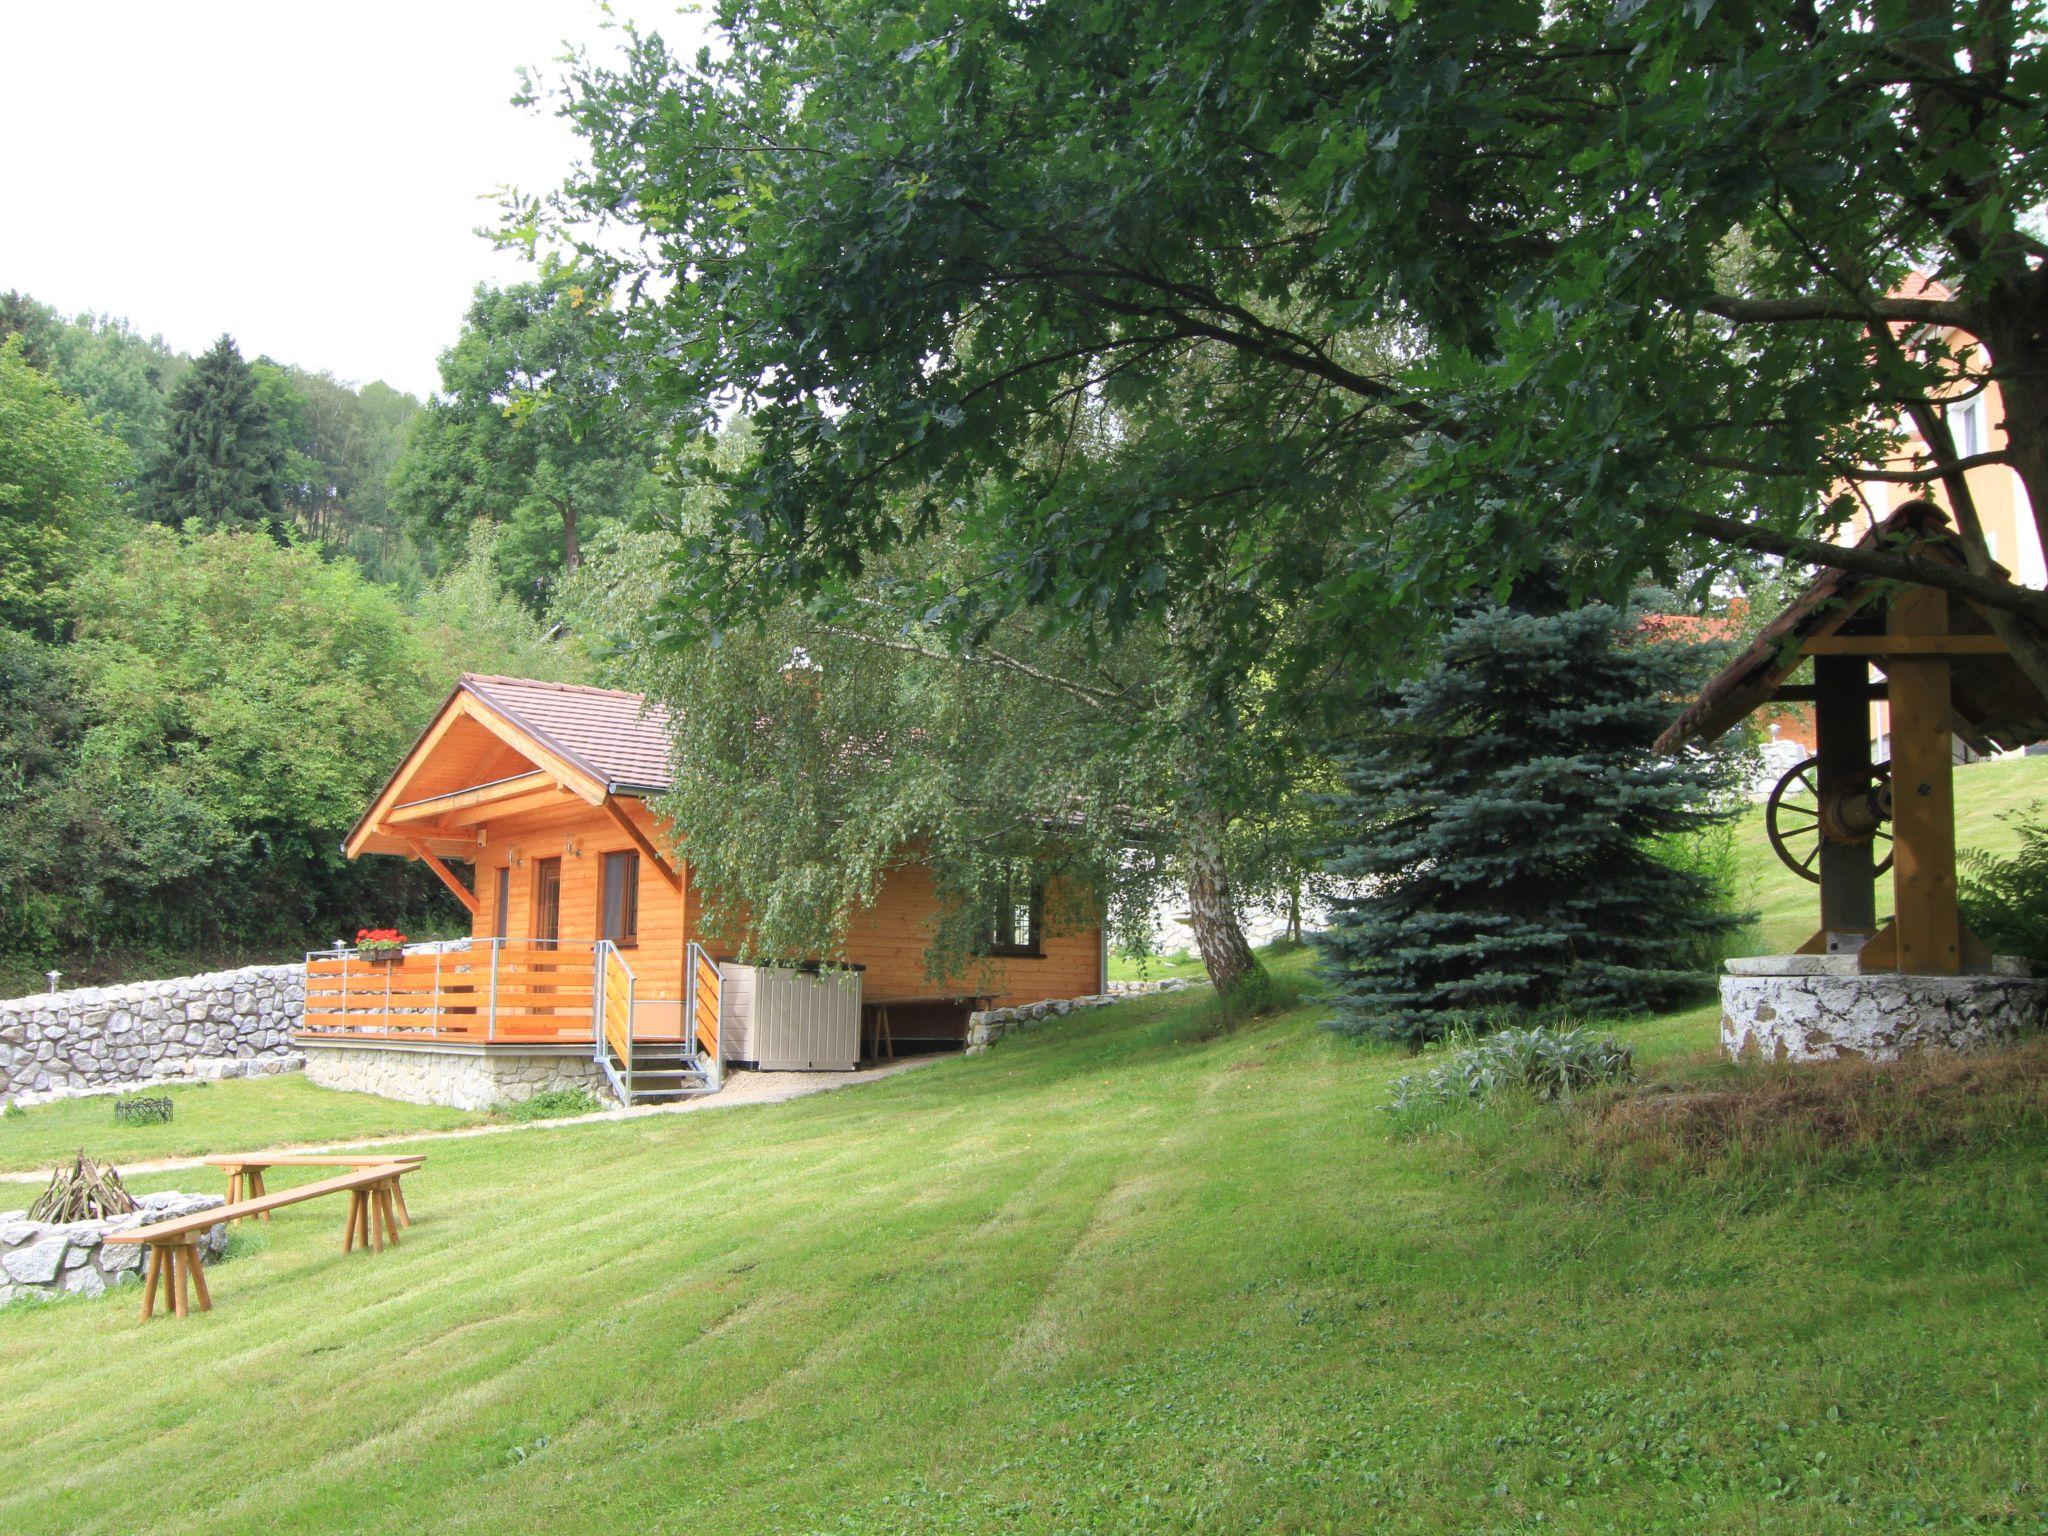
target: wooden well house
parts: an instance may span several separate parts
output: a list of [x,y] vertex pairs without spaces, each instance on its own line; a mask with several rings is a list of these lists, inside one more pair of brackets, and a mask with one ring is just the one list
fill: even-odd
[[668,717],[636,693],[494,676],[466,674],[348,837],[346,856],[387,855],[423,861],[471,915],[470,938],[381,958],[343,947],[309,956],[302,1043],[314,1080],[422,1100],[480,1106],[555,1085],[586,1082],[632,1102],[716,1090],[728,1063],[762,1061],[781,1037],[822,1059],[762,1063],[849,1067],[860,1053],[959,1043],[971,1009],[1080,996],[1104,989],[1106,953],[1101,921],[1061,924],[1041,891],[1018,892],[991,914],[990,951],[960,976],[931,980],[925,961],[939,906],[930,872],[910,856],[888,873],[873,904],[853,917],[842,951],[815,967],[744,967],[712,947],[685,850],[676,850],[646,802],[670,788]]
[[[1992,954],[1963,923],[1958,906],[1953,772],[1960,746],[1983,754],[2048,740],[2048,706],[1973,604],[1943,590],[1829,570],[1809,586],[1685,710],[1659,741],[1667,751],[1717,739],[1774,701],[1811,705],[1816,727],[1814,754],[1781,776],[1766,801],[1767,833],[1780,859],[1817,887],[1816,928],[1795,955],[1730,962],[1723,984],[1725,1044],[1778,1056],[1889,1055],[1913,1045],[1974,1043],[2021,1028],[2039,1015],[2042,985]],[[1940,507],[1924,500],[1905,503],[1864,536],[1860,546],[1904,549],[1923,559],[1963,567],[1964,553]],[[1873,750],[1872,705],[1888,705],[1883,755]],[[1889,883],[1891,915],[1880,920],[1880,881]],[[1809,661],[1812,681],[1792,681]]]

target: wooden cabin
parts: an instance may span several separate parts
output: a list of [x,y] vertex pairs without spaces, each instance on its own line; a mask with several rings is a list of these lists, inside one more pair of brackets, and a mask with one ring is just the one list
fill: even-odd
[[[465,675],[347,838],[346,856],[391,855],[425,862],[471,915],[472,939],[451,948],[415,947],[399,958],[340,951],[309,955],[304,1044],[314,1080],[442,1102],[490,1103],[556,1082],[592,1082],[631,1100],[715,1089],[729,1060],[751,1063],[750,969],[710,949],[687,857],[672,846],[645,802],[671,787],[668,720],[661,708],[630,692],[486,675]],[[925,961],[938,906],[930,872],[909,858],[888,874],[872,906],[856,914],[835,967],[855,967],[864,1051],[960,1041],[971,1009],[1073,997],[1106,989],[1103,925],[1058,926],[1040,895],[991,919],[992,952],[960,976],[932,982]],[[816,985],[849,986],[828,972]]]

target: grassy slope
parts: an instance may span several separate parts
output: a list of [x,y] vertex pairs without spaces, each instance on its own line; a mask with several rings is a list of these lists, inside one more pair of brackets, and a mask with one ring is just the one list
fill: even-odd
[[[98,1095],[29,1107],[19,1114],[0,1115],[0,1172],[42,1168],[81,1149],[119,1164],[167,1157],[440,1130],[474,1123],[488,1117],[445,1108],[416,1105],[311,1086],[300,1073],[280,1076],[146,1090],[152,1096],[167,1094],[174,1100],[174,1118],[167,1124],[126,1125],[115,1123],[113,1096]],[[0,1190],[0,1204],[8,1204],[9,1196]]]
[[[119,1532],[174,1519],[187,1530],[856,1532],[1143,1531],[1835,1532],[2038,1520],[2048,1371],[2041,1284],[2048,1251],[2048,1159],[2037,1139],[1919,1169],[1798,1183],[1683,1181],[1623,1198],[1513,1176],[1454,1138],[1390,1139],[1375,1104],[1406,1059],[1320,1034],[1307,1008],[1213,1039],[1193,993],[1106,1009],[880,1085],[774,1106],[437,1144],[412,1194],[417,1224],[396,1253],[342,1257],[338,1203],[289,1209],[216,1272],[212,1316],[137,1327],[134,1297],[0,1313],[0,1524],[11,1531]],[[1705,1049],[1714,1015],[1701,1011],[1629,1028],[1653,1065]]]
[[[1739,827],[1742,876],[1751,893],[1749,903],[1760,915],[1758,936],[1739,947],[1739,952],[1785,952],[1795,948],[1812,934],[1817,922],[1817,887],[1789,871],[1769,848],[1760,809],[1747,815]],[[2003,817],[2048,795],[2048,756],[2004,758],[1972,764],[1956,771],[1957,847],[2009,852],[2018,841]],[[1887,882],[1879,882],[1879,917],[1889,916],[1891,896]]]

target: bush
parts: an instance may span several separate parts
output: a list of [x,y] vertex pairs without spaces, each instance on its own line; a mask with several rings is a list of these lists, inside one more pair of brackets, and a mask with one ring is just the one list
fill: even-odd
[[591,1092],[583,1088],[562,1088],[544,1090],[521,1100],[504,1105],[499,1112],[506,1118],[522,1122],[575,1116],[594,1112],[604,1107]]
[[1634,1078],[1633,1048],[1625,1042],[1580,1028],[1505,1028],[1426,1072],[1404,1075],[1391,1083],[1387,1111],[1402,1114],[1470,1103],[1489,1103],[1509,1093],[1525,1094],[1540,1101],[1564,1100],[1585,1089]]
[[2048,802],[2037,802],[2004,818],[2019,832],[2020,846],[2011,856],[1998,856],[1982,850],[1968,850],[1963,854],[1959,896],[1965,923],[1997,954],[2017,955],[2032,962],[2036,969],[2048,974]]

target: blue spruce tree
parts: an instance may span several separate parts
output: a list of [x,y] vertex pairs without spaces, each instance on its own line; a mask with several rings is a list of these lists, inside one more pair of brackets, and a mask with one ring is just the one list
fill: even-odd
[[1684,696],[1699,686],[1718,647],[1657,638],[1641,607],[1566,606],[1548,581],[1535,578],[1509,604],[1474,606],[1455,619],[1431,668],[1375,701],[1368,728],[1336,754],[1342,790],[1332,801],[1348,839],[1328,852],[1326,869],[1357,893],[1336,902],[1318,963],[1337,1000],[1336,1030],[1419,1045],[1458,1027],[1481,1029],[1532,1017],[1663,1008],[1699,990],[1714,941],[1741,921],[1713,879],[1658,850],[1702,831],[1723,812],[1735,765],[1726,755],[1691,752],[1674,760],[1651,746]]

